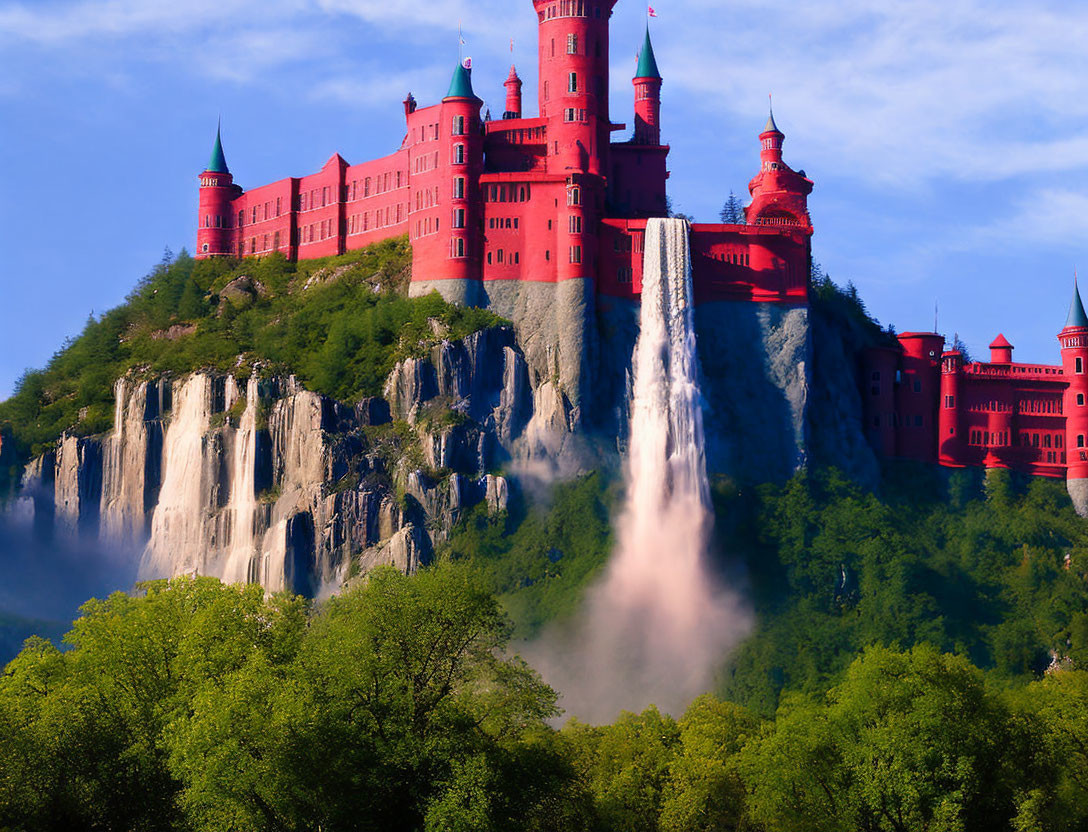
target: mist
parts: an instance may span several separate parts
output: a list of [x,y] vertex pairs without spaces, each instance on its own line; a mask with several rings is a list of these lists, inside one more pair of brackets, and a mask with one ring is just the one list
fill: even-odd
[[35,524],[30,500],[22,500],[6,510],[0,507],[0,612],[38,621],[60,623],[62,631],[78,614],[79,607],[91,597],[104,597],[114,591],[132,589],[136,578],[140,547],[132,544],[108,544],[99,540],[56,534],[41,527],[51,524]]
[[572,626],[557,625],[521,651],[559,693],[565,713],[596,724],[613,721],[620,711],[641,711],[650,704],[677,715],[697,696],[709,689],[728,652],[751,631],[752,615],[741,593],[725,584],[712,567],[709,551],[713,520],[706,467],[701,391],[693,321],[688,226],[683,220],[651,220],[647,228],[640,335],[635,349],[630,451],[625,467],[626,503],[617,522],[617,546],[603,577],[588,593],[582,612]]

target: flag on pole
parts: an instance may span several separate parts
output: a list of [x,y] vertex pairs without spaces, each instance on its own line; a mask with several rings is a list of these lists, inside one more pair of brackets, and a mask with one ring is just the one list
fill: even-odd
[[657,13],[653,7],[649,5],[648,10],[648,16],[652,18],[654,18],[658,17]]
[[514,39],[510,39],[510,51],[512,55],[514,51]]
[[470,57],[465,57],[462,63],[465,69],[471,71],[473,63],[473,59]]

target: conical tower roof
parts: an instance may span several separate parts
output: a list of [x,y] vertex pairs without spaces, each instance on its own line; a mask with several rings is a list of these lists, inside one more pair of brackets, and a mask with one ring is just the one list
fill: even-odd
[[773,110],[771,110],[763,132],[765,133],[770,132],[774,132],[783,135],[781,130],[776,125],[773,114]]
[[226,162],[221,140],[221,125],[217,129],[217,134],[208,166],[206,170],[210,172],[226,174],[229,170]]
[[459,63],[454,71],[450,86],[446,98],[458,98],[477,99],[472,88],[470,71],[463,64]]
[[1085,310],[1079,291],[1076,278],[1074,279],[1074,290],[1065,327],[1081,327],[1088,328],[1088,315]]
[[640,52],[635,78],[651,78],[660,80],[661,76],[659,70],[653,48],[648,27],[647,27],[643,46]]

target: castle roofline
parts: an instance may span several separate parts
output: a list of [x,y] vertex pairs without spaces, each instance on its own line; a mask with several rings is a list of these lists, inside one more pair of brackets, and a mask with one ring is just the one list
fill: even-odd
[[211,156],[206,171],[214,173],[227,174],[230,172],[226,162],[221,140],[221,125],[217,127],[217,132]]
[[1007,340],[1003,334],[999,334],[989,346],[990,349],[1001,348],[1007,348],[1012,349],[1013,345]]
[[457,98],[475,100],[480,100],[474,93],[471,82],[471,73],[463,64],[459,63],[455,69],[453,74],[448,92],[443,100]]
[[1074,281],[1073,295],[1068,312],[1065,328],[1083,328],[1088,327],[1088,318],[1080,295],[1076,277]]
[[645,78],[661,80],[661,76],[653,49],[648,26],[647,26],[644,43],[639,55],[638,65],[636,70],[635,79],[641,79]]

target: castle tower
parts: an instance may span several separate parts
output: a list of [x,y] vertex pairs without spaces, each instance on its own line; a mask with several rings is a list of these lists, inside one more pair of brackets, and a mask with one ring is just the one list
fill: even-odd
[[516,67],[512,64],[510,73],[504,84],[506,91],[506,108],[503,117],[505,119],[518,119],[522,117],[522,89],[523,83],[516,71]]
[[941,358],[944,340],[940,334],[929,332],[904,332],[897,336],[902,349],[900,382],[896,390],[896,410],[900,417],[896,437],[896,454],[901,458],[935,463],[938,457],[937,431],[941,382]]
[[555,157],[554,170],[605,175],[607,170],[606,157],[610,143],[611,125],[609,114],[609,22],[616,0],[533,0],[538,17],[539,61],[539,115],[549,120],[549,156]]
[[748,185],[753,202],[745,209],[747,222],[751,225],[771,225],[803,228],[810,231],[812,227],[807,208],[807,197],[813,189],[813,183],[801,172],[794,172],[783,160],[783,147],[785,135],[778,129],[772,111],[760,136],[761,148],[761,170]]
[[217,129],[217,134],[208,166],[200,176],[197,246],[196,258],[201,259],[217,256],[235,255],[232,244],[233,221],[231,202],[241,194],[241,189],[235,186],[226,162],[221,140],[221,129]]
[[1058,336],[1061,348],[1063,375],[1069,381],[1063,397],[1063,410],[1066,420],[1067,486],[1075,507],[1082,516],[1088,515],[1088,319],[1075,279],[1073,295],[1065,325]]
[[963,354],[958,350],[950,350],[943,353],[941,375],[941,398],[938,416],[938,459],[940,464],[951,467],[963,467],[961,462],[964,444],[962,415],[965,411],[965,404],[961,399],[963,366]]
[[662,80],[654,54],[648,26],[647,26],[644,44],[640,53],[638,65],[633,82],[635,90],[635,120],[634,143],[638,144],[659,146],[661,142],[660,117]]
[[448,279],[480,279],[480,242],[482,235],[482,211],[479,178],[483,171],[483,127],[480,120],[480,113],[483,102],[473,93],[470,70],[459,63],[453,74],[449,90],[441,105],[441,115],[443,126],[439,135],[447,135],[446,159],[450,175],[449,196],[451,209],[446,268],[441,276]]

